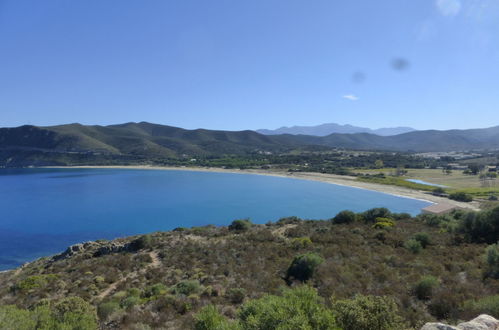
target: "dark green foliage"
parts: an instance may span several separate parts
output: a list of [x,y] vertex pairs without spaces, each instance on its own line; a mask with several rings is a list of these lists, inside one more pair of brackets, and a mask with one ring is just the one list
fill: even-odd
[[242,288],[233,288],[227,291],[227,296],[230,301],[235,304],[239,304],[243,302],[246,295],[246,290]]
[[416,254],[420,253],[423,247],[419,241],[413,238],[411,238],[404,243],[404,247],[413,253]]
[[487,247],[486,250],[485,254],[485,258],[487,265],[487,275],[492,277],[495,278],[499,278],[499,243],[497,244],[493,244]]
[[225,318],[225,317],[220,314],[217,308],[213,305],[208,305],[201,310],[195,317],[195,321],[194,330],[222,330],[237,329],[236,327],[231,325]]
[[481,298],[474,300],[470,300],[464,303],[464,309],[471,315],[487,314],[499,319],[499,295],[490,296]]
[[430,243],[430,238],[428,234],[429,233],[421,232],[414,235],[414,239],[419,242],[422,247],[422,248],[426,248]]
[[282,296],[267,295],[259,299],[249,301],[242,306],[238,316],[242,329],[255,330],[292,329],[306,329],[329,330],[338,329],[332,312],[325,308],[322,298],[319,297],[315,289],[306,286],[302,286],[294,289],[288,289],[284,291]]
[[436,288],[439,287],[440,283],[438,279],[436,277],[432,276],[425,276],[419,280],[414,287],[414,292],[417,298],[421,300],[427,300],[431,298]]
[[287,280],[296,279],[300,281],[304,282],[310,279],[313,275],[317,268],[324,260],[322,257],[315,253],[307,253],[295,257],[292,262],[287,271]]
[[116,302],[112,301],[111,301],[100,304],[97,309],[97,311],[98,315],[101,320],[105,320],[112,314],[120,309],[120,304]]
[[48,302],[44,305],[38,306],[31,310],[20,309],[15,306],[0,306],[0,329],[32,330],[33,329],[61,329],[95,330],[98,328],[97,321],[97,315],[94,307],[79,297],[65,298],[58,302]]
[[441,187],[438,187],[434,189],[433,188],[432,193],[435,195],[439,196],[445,194],[445,190]]
[[228,228],[233,231],[245,231],[251,228],[252,224],[250,220],[248,219],[237,219],[239,220],[234,220]]
[[355,221],[356,219],[356,215],[354,212],[347,210],[346,210],[339,212],[332,220],[331,218],[332,223],[336,224],[351,223]]
[[143,235],[131,242],[131,249],[136,251],[144,249],[151,249],[153,246],[153,237],[150,235]]
[[140,297],[136,296],[130,296],[126,298],[120,304],[122,308],[127,309],[128,309],[136,305],[138,305],[142,302],[141,301]]
[[373,208],[362,213],[362,219],[366,222],[371,223],[375,223],[377,218],[391,218],[391,212],[386,208]]
[[167,292],[167,288],[164,284],[160,283],[157,283],[157,284],[150,286],[146,288],[143,294],[144,297],[148,298],[160,295]]
[[177,294],[179,294],[187,296],[191,294],[199,292],[201,290],[201,286],[198,280],[185,280],[178,283],[174,286],[173,291]]
[[399,314],[397,305],[392,298],[379,296],[368,296],[358,295],[353,299],[340,300],[333,303],[332,309],[338,324],[344,330],[396,330],[404,328]]
[[468,236],[471,241],[489,243],[489,244],[497,242],[499,235],[499,206],[491,210],[486,210],[479,212],[468,212],[462,215],[459,222],[459,231]]
[[488,199],[490,201],[497,201],[498,199],[499,198],[495,195],[490,195]]
[[455,192],[450,194],[449,195],[449,199],[450,199],[463,202],[470,202],[473,200],[472,197],[464,192]]

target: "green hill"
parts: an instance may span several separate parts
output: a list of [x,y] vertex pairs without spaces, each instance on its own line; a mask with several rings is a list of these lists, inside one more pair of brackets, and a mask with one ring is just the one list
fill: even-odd
[[[336,216],[333,221],[306,221],[291,217],[263,225],[255,225],[247,220],[237,220],[227,227],[205,226],[106,241],[89,242],[75,245],[58,255],[37,260],[15,270],[0,273],[0,329],[35,329],[24,324],[67,321],[74,326],[59,327],[70,329],[95,329],[99,323],[101,329],[298,329],[329,329],[362,330],[419,329],[426,321],[445,320],[451,323],[461,319],[470,319],[484,312],[499,317],[499,245],[494,244],[499,228],[494,226],[499,216],[499,209],[478,213],[456,212],[452,215],[411,217],[405,214],[394,214],[385,209],[374,209],[358,214],[346,211]],[[324,326],[318,326],[316,322],[324,322]],[[204,326],[196,321],[202,318]]]

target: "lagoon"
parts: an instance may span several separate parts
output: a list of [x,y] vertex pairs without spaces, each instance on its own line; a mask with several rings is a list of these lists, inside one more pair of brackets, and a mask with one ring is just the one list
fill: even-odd
[[284,216],[297,216],[310,219],[328,219],[344,208],[359,212],[374,207],[387,207],[395,212],[419,213],[429,202],[385,194],[367,190],[313,181],[251,174],[240,174],[169,170],[100,169],[0,169],[0,270],[14,268],[27,261],[61,252],[69,245],[88,240],[105,239],[184,227],[208,225],[226,225],[236,218],[249,218],[256,223],[275,221]]

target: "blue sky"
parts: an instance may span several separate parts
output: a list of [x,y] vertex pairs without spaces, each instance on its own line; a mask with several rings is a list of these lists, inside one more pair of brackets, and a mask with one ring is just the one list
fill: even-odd
[[374,128],[390,126],[410,126],[420,129],[434,128],[439,129],[499,126],[499,0],[353,0],[345,1],[323,0],[196,0],[150,0],[146,1],[110,0],[69,1],[65,0],[0,0],[0,126],[15,126],[23,124],[44,125],[78,122],[86,124],[108,124],[132,121],[147,121],[189,128],[238,129],[274,128],[286,125],[309,125],[329,122],[346,123]]

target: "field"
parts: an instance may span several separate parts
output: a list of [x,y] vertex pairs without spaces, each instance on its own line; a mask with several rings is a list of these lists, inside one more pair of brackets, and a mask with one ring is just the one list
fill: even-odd
[[363,170],[351,169],[353,173],[372,174],[384,173],[387,177],[387,183],[390,184],[402,185],[411,188],[416,188],[415,186],[407,185],[405,179],[418,179],[423,181],[448,187],[446,190],[450,192],[455,191],[463,191],[472,195],[475,197],[486,198],[491,195],[499,195],[499,179],[481,181],[478,175],[465,175],[461,170],[454,170],[449,174],[444,173],[441,169],[407,169],[407,173],[401,177],[391,177],[389,176],[394,175],[396,170],[392,168],[382,168],[384,169]]

